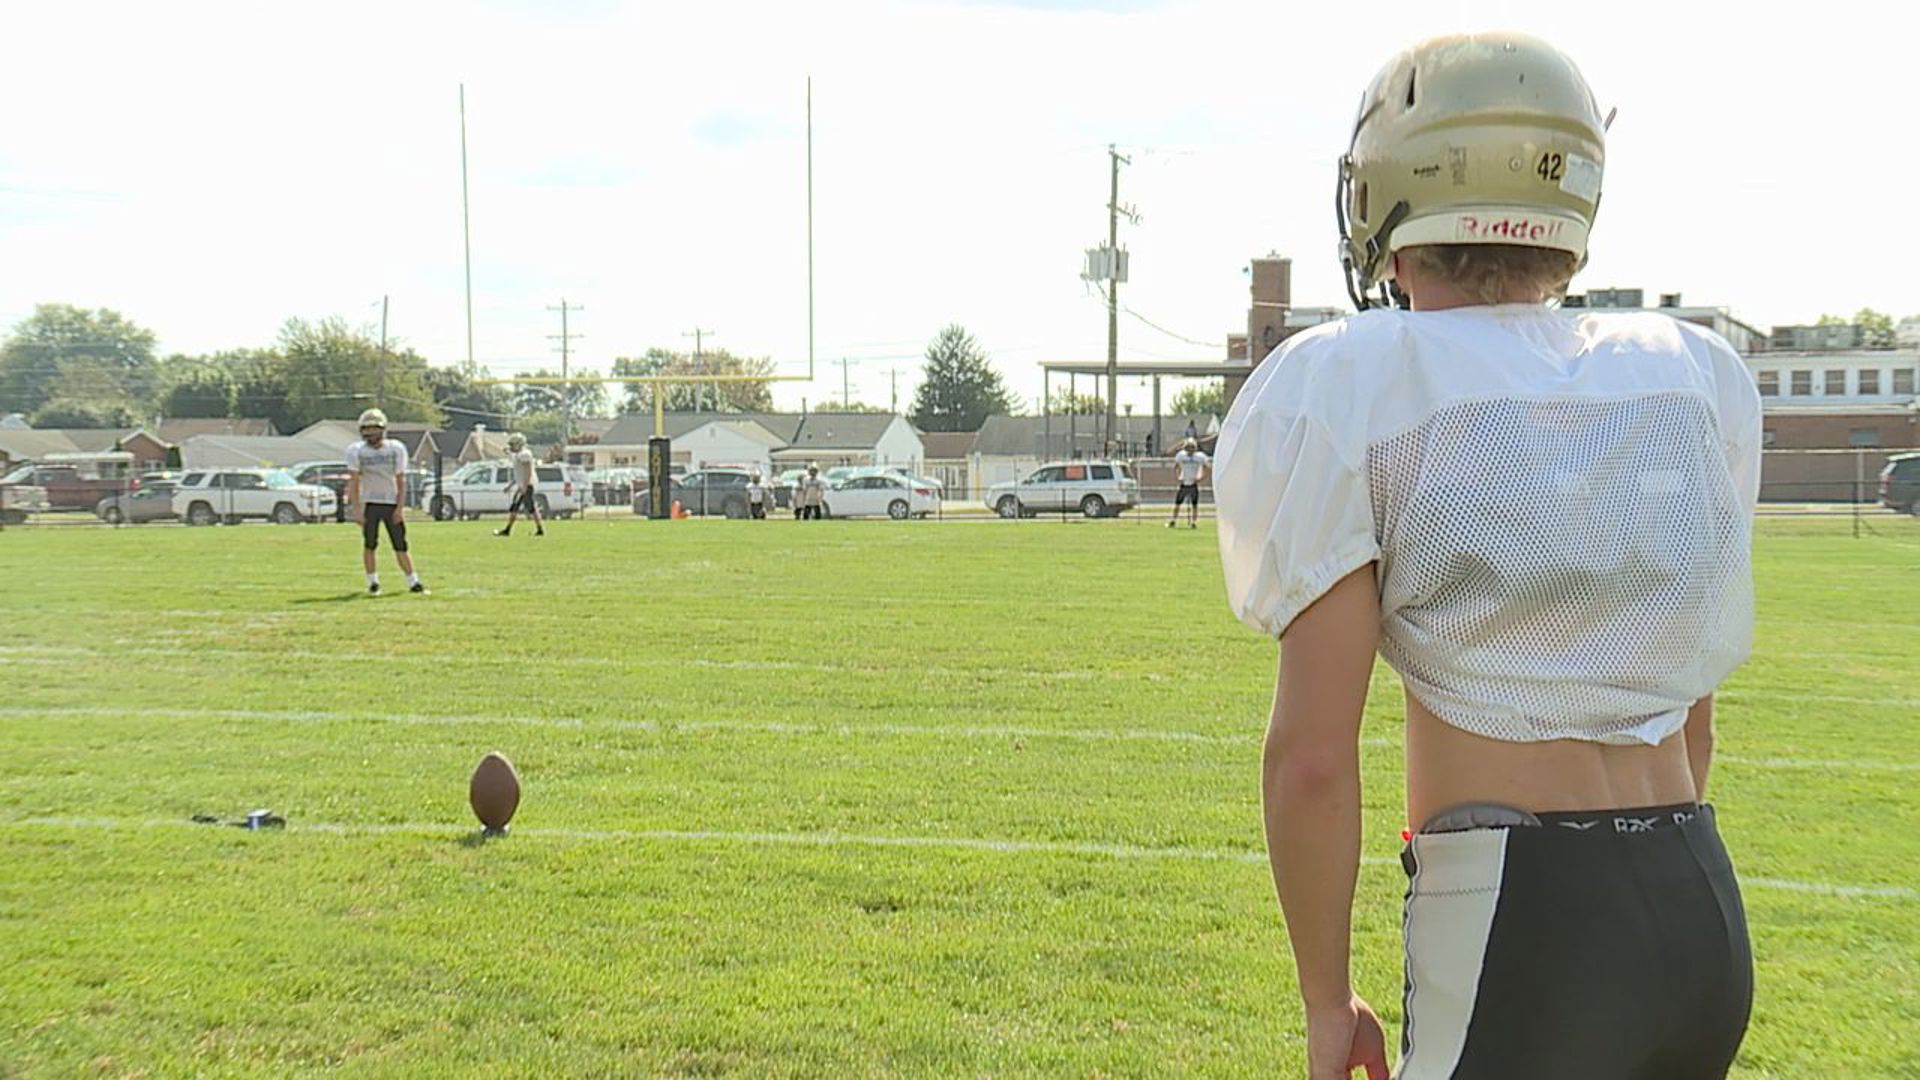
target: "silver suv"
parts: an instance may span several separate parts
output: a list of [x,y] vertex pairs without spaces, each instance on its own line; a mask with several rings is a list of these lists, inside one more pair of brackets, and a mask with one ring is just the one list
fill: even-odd
[[1116,461],[1069,461],[1045,464],[1021,481],[991,485],[985,496],[985,504],[1003,518],[1029,517],[1045,513],[1078,513],[1088,518],[1115,516],[1137,504],[1139,487],[1128,464]]

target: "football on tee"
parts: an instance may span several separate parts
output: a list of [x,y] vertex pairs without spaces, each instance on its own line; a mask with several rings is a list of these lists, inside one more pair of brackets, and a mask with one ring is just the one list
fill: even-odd
[[470,806],[488,833],[503,833],[518,807],[521,794],[519,779],[513,765],[499,752],[490,752],[481,761],[471,776],[469,792]]

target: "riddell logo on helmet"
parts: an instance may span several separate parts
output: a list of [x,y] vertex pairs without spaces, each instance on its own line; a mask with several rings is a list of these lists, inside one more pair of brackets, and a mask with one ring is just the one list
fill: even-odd
[[1557,219],[1540,220],[1519,216],[1485,219],[1468,215],[1463,215],[1456,219],[1456,239],[1470,241],[1491,241],[1504,240],[1524,242],[1537,242],[1557,237],[1564,230],[1565,222]]

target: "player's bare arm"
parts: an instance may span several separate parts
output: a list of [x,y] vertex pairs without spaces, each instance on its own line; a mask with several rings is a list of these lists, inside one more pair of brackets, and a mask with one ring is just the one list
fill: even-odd
[[1371,563],[1343,579],[1293,621],[1282,640],[1278,682],[1263,754],[1262,786],[1270,864],[1293,949],[1307,1016],[1311,1078],[1346,1077],[1350,1068],[1364,1066],[1373,1080],[1385,1080],[1384,1038],[1370,1008],[1354,994],[1349,973],[1351,912],[1360,851],[1359,730],[1378,638],[1379,606],[1375,570]]

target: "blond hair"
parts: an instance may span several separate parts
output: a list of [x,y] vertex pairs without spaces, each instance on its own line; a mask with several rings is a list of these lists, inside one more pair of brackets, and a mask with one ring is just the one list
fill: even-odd
[[1460,245],[1415,245],[1400,250],[1399,255],[1411,259],[1420,275],[1444,281],[1481,303],[1493,304],[1562,298],[1579,263],[1575,255],[1562,250],[1511,245],[1464,244]]

